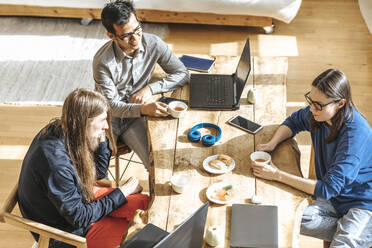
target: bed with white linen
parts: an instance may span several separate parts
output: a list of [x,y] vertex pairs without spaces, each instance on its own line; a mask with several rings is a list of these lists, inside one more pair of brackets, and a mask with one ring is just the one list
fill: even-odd
[[371,34],[372,34],[372,0],[360,0],[358,1],[362,16],[367,26],[367,27]]
[[[227,25],[250,26],[256,26],[261,27],[272,26],[272,18],[288,23],[292,21],[296,15],[301,5],[301,0],[134,0],[133,2],[140,20],[151,22],[184,23]],[[5,15],[12,16],[16,15],[31,16],[44,16],[59,17],[99,19],[102,8],[107,1],[103,0],[87,0],[83,1],[71,0],[0,0],[0,15]]]

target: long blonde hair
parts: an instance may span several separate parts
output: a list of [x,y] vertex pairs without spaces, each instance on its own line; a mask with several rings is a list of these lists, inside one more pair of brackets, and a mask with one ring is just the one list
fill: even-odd
[[114,153],[116,153],[116,148],[112,133],[110,107],[105,97],[99,93],[88,89],[76,89],[69,94],[65,100],[63,106],[61,119],[57,119],[52,122],[44,129],[44,133],[48,130],[50,126],[61,126],[63,131],[65,144],[68,153],[73,164],[82,188],[82,192],[86,201],[90,202],[94,200],[93,185],[96,180],[96,169],[92,151],[90,151],[88,143],[87,130],[90,118],[93,118],[107,111],[107,120],[109,128],[106,133]]

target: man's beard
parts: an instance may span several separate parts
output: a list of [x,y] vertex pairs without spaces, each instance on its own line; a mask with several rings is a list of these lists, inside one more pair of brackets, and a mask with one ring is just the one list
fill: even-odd
[[99,144],[99,138],[97,137],[88,137],[88,146],[91,152],[95,152],[98,148]]

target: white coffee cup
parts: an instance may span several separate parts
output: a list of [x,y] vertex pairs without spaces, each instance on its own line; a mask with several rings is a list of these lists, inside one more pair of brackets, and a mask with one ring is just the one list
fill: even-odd
[[186,112],[188,107],[187,106],[184,102],[178,101],[173,101],[168,104],[168,111],[172,117],[177,118],[181,118]]
[[252,161],[257,161],[255,162],[269,164],[271,160],[271,155],[269,153],[261,151],[258,151],[251,153],[250,158]]
[[176,174],[171,177],[171,184],[174,191],[178,193],[182,193],[185,189],[189,182],[189,177],[187,175],[183,174]]

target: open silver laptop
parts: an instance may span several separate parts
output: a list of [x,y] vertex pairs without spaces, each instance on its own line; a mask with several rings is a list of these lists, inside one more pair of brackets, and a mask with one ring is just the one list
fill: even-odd
[[206,202],[192,215],[188,218],[182,223],[173,231],[169,233],[158,227],[152,224],[148,224],[142,229],[138,232],[126,242],[119,247],[122,248],[182,248],[191,248],[202,247],[203,241],[204,230],[208,211],[209,202]]

